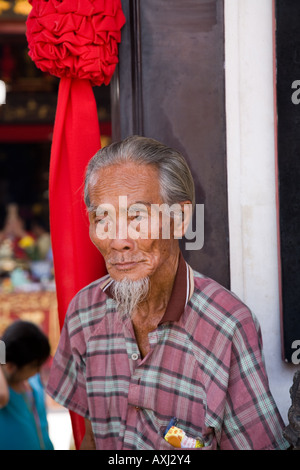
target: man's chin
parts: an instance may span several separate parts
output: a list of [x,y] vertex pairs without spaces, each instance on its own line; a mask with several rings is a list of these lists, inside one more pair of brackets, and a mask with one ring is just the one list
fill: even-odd
[[138,281],[147,277],[147,275],[139,272],[139,273],[131,271],[132,270],[125,270],[121,271],[114,269],[109,269],[108,272],[113,281],[120,282],[124,280],[137,281]]
[[125,277],[121,280],[115,280],[111,285],[112,296],[115,300],[117,304],[117,308],[121,312],[131,316],[139,304],[147,298],[149,291],[149,278],[147,277],[142,278],[135,280],[130,279]]

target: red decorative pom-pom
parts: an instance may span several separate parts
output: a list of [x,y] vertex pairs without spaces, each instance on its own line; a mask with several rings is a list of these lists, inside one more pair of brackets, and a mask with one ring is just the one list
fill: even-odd
[[118,44],[121,39],[121,29],[125,22],[120,0],[29,0],[32,8],[27,20],[27,38],[30,56],[38,68],[55,76],[90,80],[93,85],[109,84],[111,78],[118,62]]

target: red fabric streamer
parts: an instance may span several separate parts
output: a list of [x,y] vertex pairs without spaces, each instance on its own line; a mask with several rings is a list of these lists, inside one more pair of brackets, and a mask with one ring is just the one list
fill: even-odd
[[[118,44],[121,39],[121,29],[125,22],[120,0],[29,0],[32,8],[27,20],[27,36],[30,57],[41,70],[61,78],[59,88],[56,114],[51,152],[49,189],[50,209],[50,224],[60,325],[62,327],[69,302],[80,289],[106,273],[104,260],[89,239],[89,225],[83,201],[83,184],[84,174],[87,163],[100,147],[100,133],[96,105],[92,88],[93,85],[109,84],[118,60]],[[80,446],[84,433],[84,420],[71,411],[72,425],[76,448]]]

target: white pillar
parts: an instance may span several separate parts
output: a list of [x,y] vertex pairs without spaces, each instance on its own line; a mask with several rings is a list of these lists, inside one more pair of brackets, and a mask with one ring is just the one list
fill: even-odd
[[284,363],[281,356],[280,311],[278,278],[276,188],[275,160],[274,115],[273,71],[273,20],[272,0],[225,0],[225,57],[228,185],[230,253],[231,288],[251,309],[259,320],[262,330],[266,364],[271,390],[285,422],[287,422],[287,412],[290,405],[289,389],[292,384],[294,368]]

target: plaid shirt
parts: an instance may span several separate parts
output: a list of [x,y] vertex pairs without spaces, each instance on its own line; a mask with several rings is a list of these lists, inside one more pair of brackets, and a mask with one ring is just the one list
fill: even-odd
[[289,446],[282,436],[283,423],[270,392],[262,357],[260,330],[256,320],[245,305],[231,293],[212,280],[192,270],[181,256],[174,284],[172,295],[164,316],[157,328],[149,334],[150,352],[142,359],[137,345],[131,320],[118,314],[109,292],[110,278],[106,276],[83,289],[71,301],[52,368],[47,391],[56,400],[64,406],[91,420],[97,449],[109,449],[170,450],[174,448],[164,440],[163,435],[171,417],[177,417],[179,426],[190,437],[200,437],[205,443],[204,449],[284,449]]

